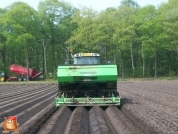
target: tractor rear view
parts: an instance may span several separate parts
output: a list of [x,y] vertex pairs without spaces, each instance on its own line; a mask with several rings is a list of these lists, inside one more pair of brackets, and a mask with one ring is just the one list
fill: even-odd
[[71,65],[59,65],[58,68],[57,72],[58,86],[58,94],[55,98],[55,105],[57,108],[63,105],[70,106],[90,106],[97,105],[101,106],[116,105],[120,105],[120,99],[119,94],[117,90],[117,68],[116,64],[101,64],[100,59],[100,55],[97,53],[78,53],[73,56],[73,64]]

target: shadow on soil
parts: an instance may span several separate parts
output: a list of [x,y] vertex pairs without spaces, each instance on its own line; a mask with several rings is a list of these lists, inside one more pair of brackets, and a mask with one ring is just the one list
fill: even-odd
[[[68,106],[68,108],[72,111],[74,111],[75,110],[77,106]],[[83,106],[87,111],[91,111],[89,110],[94,106]],[[103,108],[104,112],[109,106],[100,106],[102,110]]]
[[134,104],[132,101],[132,99],[125,98],[121,98],[120,102],[121,100],[121,104],[120,107],[121,107],[126,104]]
[[[120,102],[121,100],[121,102],[120,106],[117,106],[120,110],[122,107],[123,106],[126,104],[136,104],[132,102],[132,99],[125,98],[121,98]],[[68,106],[68,108],[72,111],[74,111],[75,110],[77,106]],[[110,106],[108,105],[104,106],[100,106],[100,108],[104,111]],[[87,111],[91,111],[89,110],[94,106],[83,106]]]

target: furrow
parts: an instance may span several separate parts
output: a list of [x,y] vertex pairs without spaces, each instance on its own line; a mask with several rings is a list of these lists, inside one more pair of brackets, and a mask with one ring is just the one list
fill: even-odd
[[89,123],[90,133],[93,134],[108,134],[112,133],[112,128],[110,128],[108,123],[107,120],[104,115],[104,111],[99,107],[98,106],[94,106],[89,112]]
[[[20,134],[36,134],[42,125],[45,124],[48,119],[55,113],[56,109],[54,106],[54,103],[51,103],[51,104],[47,106],[42,110],[33,116],[31,116],[29,120],[28,120],[23,124],[19,127],[19,130]],[[14,132],[13,134],[15,134]]]
[[36,104],[37,103],[38,103],[46,98],[47,98],[54,95],[56,93],[54,90],[53,92],[49,92],[49,93],[39,97],[33,100],[26,102],[24,102],[24,103],[17,106],[13,108],[9,108],[11,109],[5,111],[1,113],[0,114],[0,121],[1,123],[4,119],[4,117],[9,117],[7,116],[15,115],[24,110],[27,109],[27,108],[32,106]]
[[38,132],[37,134],[63,134],[65,130],[66,126],[68,122],[72,112],[71,111],[68,107],[62,106],[64,107],[60,107],[50,118],[41,128]]
[[111,107],[108,107],[105,111],[106,114],[108,119],[111,124],[113,129],[114,129],[116,133],[121,134],[141,134],[143,133],[139,131],[129,119],[128,121],[128,118],[124,116],[118,108],[113,106],[109,106]]
[[[46,91],[38,93],[39,92],[36,93],[35,91],[35,95],[28,96],[20,98],[16,98],[15,100],[11,99],[13,100],[9,99],[10,100],[12,101],[8,103],[7,101],[6,104],[0,107],[0,112],[2,112],[9,109],[10,108],[12,108],[19,105],[23,104],[25,102],[36,99],[37,98],[40,96],[46,95],[46,94],[50,92],[46,90]],[[0,105],[2,105],[1,103]]]
[[36,90],[47,88],[44,86],[45,87],[36,88],[38,87],[28,86],[24,86],[26,87],[22,87],[22,89],[20,89],[17,87],[12,89],[14,90],[10,91],[7,90],[2,93],[1,94],[0,100],[4,100],[2,101],[8,100],[9,97],[12,97],[17,96],[17,97],[22,95],[23,94],[30,94],[34,92],[36,92]]
[[83,107],[76,107],[74,111],[73,111],[68,123],[66,128],[64,132],[64,134],[87,134],[89,133],[88,126],[89,126],[88,121],[89,117],[88,115],[88,111]]

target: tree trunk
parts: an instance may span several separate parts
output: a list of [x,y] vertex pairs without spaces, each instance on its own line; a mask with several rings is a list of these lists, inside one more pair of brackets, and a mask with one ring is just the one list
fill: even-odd
[[2,35],[4,34],[0,34],[0,43],[3,44],[3,47],[1,51],[2,56],[2,60],[3,68],[4,73],[6,73],[6,46],[5,42],[6,40],[5,36]]
[[116,46],[114,46],[113,52],[114,58],[113,56],[114,60],[114,63],[116,63]]
[[27,76],[27,81],[29,81],[29,46],[27,44],[27,54],[26,61],[27,71],[27,75],[26,78]]
[[56,75],[56,62],[55,58],[56,60],[55,55],[55,51],[54,40],[52,38],[51,42],[52,52],[52,62],[53,60],[52,64],[54,71],[54,75]]
[[107,59],[107,44],[105,47],[105,58],[106,62],[108,62]]
[[178,72],[178,47],[176,46],[177,47],[177,51],[176,60],[176,75]]
[[47,65],[46,52],[46,48],[44,40],[44,37],[42,40],[43,52],[44,56],[43,54],[44,62],[44,67],[45,73],[45,77],[46,79],[47,71]]
[[133,73],[134,76],[134,69],[135,69],[134,65],[133,52],[132,47],[132,43],[130,43],[131,56],[132,65]]
[[122,49],[121,52],[121,60],[122,72],[122,78],[124,78],[124,61],[123,57],[124,53]]
[[3,70],[6,74],[7,73],[6,70],[7,72],[6,67],[6,46],[4,42],[3,46],[3,50],[1,51],[2,57],[3,66]]
[[143,46],[142,47],[142,60],[143,64],[142,71],[142,75],[145,76],[145,61],[144,57]]
[[157,78],[157,51],[155,54],[155,67],[154,67],[155,69],[154,72],[155,70],[154,75],[155,73],[155,78]]

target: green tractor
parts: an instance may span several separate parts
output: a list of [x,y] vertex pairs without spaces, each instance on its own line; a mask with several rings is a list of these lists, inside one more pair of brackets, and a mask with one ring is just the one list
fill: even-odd
[[55,98],[55,104],[56,108],[57,108],[63,105],[70,106],[90,106],[97,105],[101,106],[116,105],[120,105],[120,98],[119,94],[117,90],[117,81],[118,77],[117,68],[116,64],[107,63],[103,64],[101,64],[100,55],[97,53],[78,53],[74,55],[71,54],[73,58],[73,64],[71,65],[66,62],[66,64],[64,65],[59,65],[57,71],[58,89],[58,93],[56,97]]

